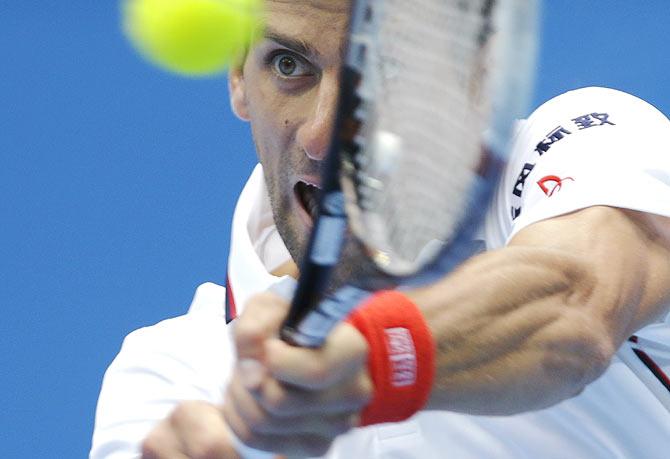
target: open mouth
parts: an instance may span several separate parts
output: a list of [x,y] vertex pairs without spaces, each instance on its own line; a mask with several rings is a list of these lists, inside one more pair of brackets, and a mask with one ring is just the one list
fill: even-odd
[[303,181],[298,181],[294,187],[294,191],[302,207],[311,218],[312,220],[316,219],[318,212],[318,201],[320,190],[317,186]]

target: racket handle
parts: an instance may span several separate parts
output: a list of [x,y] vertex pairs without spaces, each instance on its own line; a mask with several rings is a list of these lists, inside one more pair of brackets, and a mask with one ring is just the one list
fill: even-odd
[[352,286],[345,286],[337,291],[334,295],[327,296],[313,309],[306,314],[302,319],[295,323],[285,322],[279,334],[284,341],[297,346],[313,348],[320,347],[334,327],[343,320],[360,304],[371,295],[371,292]]
[[[327,289],[333,268],[340,258],[347,226],[347,218],[345,212],[345,201],[342,192],[338,189],[339,183],[336,176],[326,183],[328,190],[323,192],[320,197],[319,208],[320,215],[311,234],[306,256],[303,261],[300,270],[301,274],[288,316],[283,326],[280,335],[282,339],[294,345],[310,347],[319,347],[329,332],[337,321],[317,316],[322,295]],[[337,164],[329,166],[333,169]],[[301,331],[307,330],[308,334]],[[309,324],[304,323],[309,320]]]

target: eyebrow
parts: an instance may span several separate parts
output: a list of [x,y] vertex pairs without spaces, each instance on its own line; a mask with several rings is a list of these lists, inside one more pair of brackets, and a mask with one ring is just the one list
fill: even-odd
[[287,48],[309,57],[317,57],[321,55],[314,47],[302,40],[296,39],[281,33],[271,28],[267,28],[264,35],[266,39],[273,41]]

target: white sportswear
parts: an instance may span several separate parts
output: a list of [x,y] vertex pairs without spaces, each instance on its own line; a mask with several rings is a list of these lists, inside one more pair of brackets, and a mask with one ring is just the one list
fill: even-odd
[[[541,220],[594,205],[608,205],[670,216],[670,122],[651,105],[625,93],[602,88],[585,88],[552,99],[519,124],[512,156],[488,214],[483,233],[488,249],[501,246],[520,229]],[[226,324],[225,307],[227,292],[239,309],[256,292],[294,283],[291,278],[275,278],[268,272],[289,257],[274,226],[260,166],[253,173],[241,195],[233,219],[228,289],[208,282],[198,288],[188,313],[130,333],[105,375],[98,404],[91,459],[138,458],[141,441],[182,400],[201,400],[220,404],[236,358],[230,324]],[[444,411],[422,411],[406,422],[358,428],[336,439],[327,456],[333,459],[367,458],[546,459],[582,458],[587,459],[635,458],[666,459],[670,450],[670,414],[640,379],[651,375],[643,364],[634,372],[615,357],[606,372],[577,396],[546,409],[505,417],[474,416]],[[639,331],[638,342],[660,371],[670,375],[670,322],[666,318]],[[657,379],[658,391],[666,390]]]

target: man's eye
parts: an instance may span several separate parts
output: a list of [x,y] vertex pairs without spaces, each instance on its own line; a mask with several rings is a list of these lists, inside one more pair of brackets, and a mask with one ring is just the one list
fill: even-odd
[[293,77],[298,77],[310,75],[312,72],[309,64],[300,58],[291,54],[285,53],[281,53],[274,56],[271,61],[272,68],[279,76],[288,78]]

